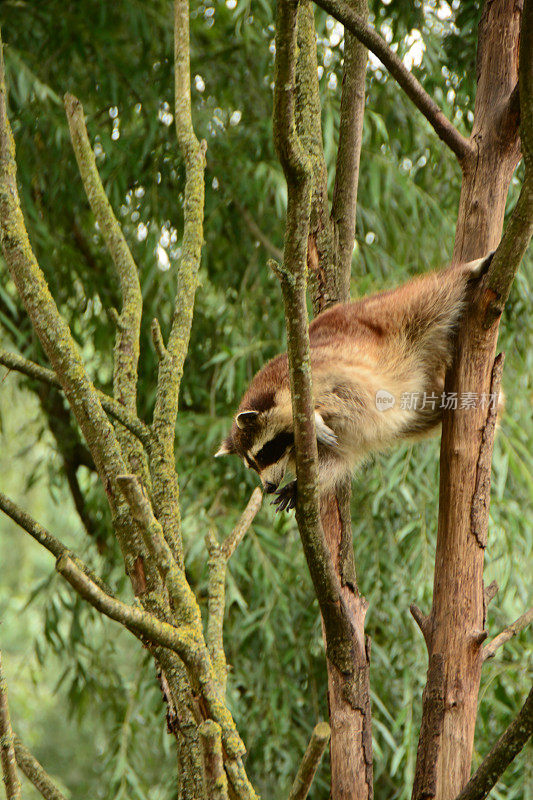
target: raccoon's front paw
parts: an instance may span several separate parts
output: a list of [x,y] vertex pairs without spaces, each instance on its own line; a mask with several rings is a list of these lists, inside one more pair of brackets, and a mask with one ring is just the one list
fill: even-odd
[[294,508],[295,508],[297,496],[297,484],[296,480],[293,480],[280,489],[275,492],[275,498],[271,504],[276,506],[276,513],[285,510],[289,511]]

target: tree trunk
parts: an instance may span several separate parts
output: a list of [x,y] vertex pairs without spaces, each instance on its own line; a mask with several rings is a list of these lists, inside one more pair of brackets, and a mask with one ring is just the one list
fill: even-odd
[[[481,647],[485,634],[485,608],[483,590],[483,567],[490,495],[490,479],[483,480],[482,470],[489,470],[492,447],[486,403],[477,402],[475,407],[444,414],[442,435],[439,513],[432,613],[422,624],[430,656],[413,794],[414,800],[427,798],[454,799],[469,779],[482,663]],[[478,83],[472,139],[476,154],[463,163],[463,177],[454,254],[455,262],[472,260],[494,250],[500,240],[509,182],[519,158],[518,121],[515,87],[517,82],[520,9],[515,0],[495,0],[486,4],[479,27],[478,60]],[[478,398],[490,395],[499,319],[486,329],[483,318],[492,293],[481,285],[461,328],[455,360],[446,382],[445,392],[475,392]]]

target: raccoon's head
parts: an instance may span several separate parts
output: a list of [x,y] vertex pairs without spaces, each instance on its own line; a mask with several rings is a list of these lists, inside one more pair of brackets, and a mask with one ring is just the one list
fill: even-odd
[[292,427],[292,416],[283,413],[281,408],[275,406],[269,410],[247,409],[239,411],[235,417],[231,432],[223,441],[215,457],[232,454],[239,455],[247,468],[253,469],[258,473],[266,493],[274,493],[281,483],[288,468],[294,472],[293,454],[294,450],[294,435]]

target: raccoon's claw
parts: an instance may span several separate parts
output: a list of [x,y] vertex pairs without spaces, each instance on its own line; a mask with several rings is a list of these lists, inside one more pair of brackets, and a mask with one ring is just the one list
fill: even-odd
[[297,482],[294,480],[275,492],[275,498],[270,505],[276,505],[276,512],[280,512],[284,510],[290,511],[291,509],[295,508],[297,496]]

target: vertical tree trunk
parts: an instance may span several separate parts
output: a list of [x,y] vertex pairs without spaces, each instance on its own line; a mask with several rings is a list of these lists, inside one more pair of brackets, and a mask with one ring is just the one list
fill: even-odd
[[[487,530],[490,483],[479,478],[487,456],[490,471],[491,439],[486,437],[487,405],[478,402],[475,408],[446,413],[443,420],[438,530],[432,611],[422,625],[429,652],[429,664],[413,794],[414,800],[429,798],[453,800],[469,779],[481,670],[481,646],[484,638],[485,612],[483,589],[483,564]],[[518,110],[513,91],[517,83],[520,7],[514,0],[494,0],[485,5],[479,29],[478,60],[478,83],[472,139],[476,154],[464,163],[454,256],[456,263],[480,257],[496,247],[501,236],[508,186],[519,157]],[[446,382],[445,392],[475,392],[478,398],[490,395],[499,319],[487,329],[484,325],[485,312],[492,293],[481,286],[461,329],[455,361]]]
[[[321,505],[322,526],[341,588],[341,595],[352,626],[352,646],[353,670],[344,676],[328,658],[328,701],[330,722],[331,794],[332,800],[370,800],[373,796],[371,717],[369,670],[370,641],[364,631],[367,602],[358,589],[354,559],[350,508],[351,480],[347,479],[336,493],[323,498]],[[331,216],[333,262],[328,269],[320,270],[324,283],[315,305],[320,311],[330,302],[343,302],[349,299],[352,254],[355,240],[355,224],[364,109],[367,50],[355,37],[345,30],[344,70],[341,103],[339,138]],[[350,4],[364,20],[368,14],[367,0],[351,0]]]

